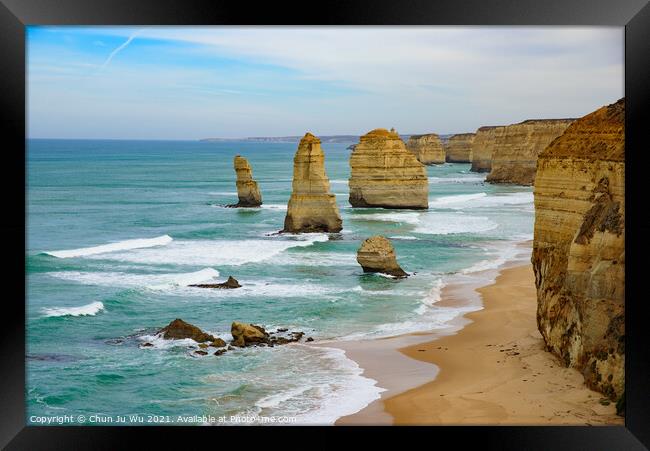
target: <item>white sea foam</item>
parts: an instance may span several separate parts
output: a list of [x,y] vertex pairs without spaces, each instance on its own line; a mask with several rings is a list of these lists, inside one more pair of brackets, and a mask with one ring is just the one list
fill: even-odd
[[435,199],[429,202],[429,208],[445,208],[451,205],[462,203],[470,202],[487,196],[487,193],[483,192],[479,193],[448,196],[443,196]]
[[430,208],[443,208],[456,209],[479,208],[492,208],[501,206],[518,205],[532,206],[534,200],[532,192],[518,192],[514,193],[510,193],[490,195],[483,193],[450,196],[446,196],[434,199],[429,203]]
[[425,314],[430,307],[431,307],[441,299],[442,290],[446,284],[442,279],[437,279],[432,287],[427,294],[421,300],[422,305],[415,309],[415,312],[421,315]]
[[428,178],[430,184],[444,184],[455,183],[453,184],[462,183],[473,184],[484,183],[486,176],[476,175],[469,175],[462,177],[439,177],[433,176]]
[[119,272],[93,272],[63,271],[47,273],[49,275],[59,279],[72,281],[89,285],[107,286],[112,287],[145,288],[153,290],[164,290],[176,287],[194,284],[215,282],[219,275],[218,271],[212,268],[205,268],[198,271],[186,273],[146,274],[138,274]]
[[135,249],[124,252],[113,252],[105,254],[88,256],[91,258],[105,259],[142,264],[157,264],[207,266],[211,267],[224,265],[233,266],[261,262],[278,255],[291,248],[310,246],[315,243],[329,240],[327,234],[310,234],[293,237],[278,236],[267,239],[233,240],[177,240],[166,246],[142,249]]
[[69,250],[53,251],[46,252],[46,254],[59,258],[82,257],[127,250],[165,246],[173,241],[171,237],[167,235],[163,235],[155,238],[147,239],[136,239],[128,240],[96,246]]
[[418,238],[416,237],[404,235],[401,235],[397,236],[392,236],[388,238],[399,240],[418,240]]
[[266,209],[275,210],[285,211],[289,208],[287,204],[267,204],[263,203],[261,206],[262,209]]
[[211,195],[218,196],[237,196],[238,193],[236,192],[210,192],[207,194]]
[[529,250],[518,248],[518,241],[509,241],[502,244],[492,244],[487,250],[491,258],[489,258],[482,260],[460,271],[461,274],[471,274],[497,268],[510,261],[517,261],[523,258],[527,259],[529,255]]
[[42,311],[46,317],[77,316],[94,316],[99,312],[104,310],[104,306],[102,302],[96,301],[89,304],[77,307],[42,308]]
[[443,235],[459,233],[479,233],[488,231],[497,228],[499,225],[492,221],[487,217],[467,215],[462,213],[452,213],[428,212],[423,214],[413,232],[422,234]]
[[330,180],[330,184],[343,184],[347,185],[348,184],[348,180],[338,179],[333,179],[335,180]]
[[413,212],[406,212],[392,211],[394,212],[363,214],[356,214],[351,216],[351,220],[364,221],[377,221],[401,223],[412,224],[414,225],[419,223],[421,215],[421,213]]

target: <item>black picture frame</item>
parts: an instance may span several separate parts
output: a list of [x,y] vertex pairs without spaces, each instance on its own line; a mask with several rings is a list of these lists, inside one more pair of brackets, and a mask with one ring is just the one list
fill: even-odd
[[[25,28],[29,25],[368,25],[625,25],[626,173],[626,218],[628,263],[626,267],[626,388],[625,427],[462,427],[408,428],[409,442],[443,443],[449,439],[458,446],[471,442],[487,448],[505,449],[572,449],[635,450],[650,447],[650,374],[649,329],[646,325],[643,262],[648,250],[647,237],[650,227],[643,203],[645,162],[650,146],[642,146],[650,104],[650,6],[646,0],[501,0],[429,1],[425,0],[393,1],[335,1],[284,6],[273,1],[252,5],[245,2],[206,0],[0,0],[0,112],[4,149],[1,181],[4,198],[3,219],[0,224],[6,247],[3,292],[3,314],[0,343],[2,360],[2,382],[0,386],[0,445],[12,450],[63,449],[123,449],[144,439],[149,450],[163,444],[162,449],[193,437],[191,443],[212,433],[215,428],[159,427],[59,427],[25,426],[25,314],[23,301],[26,293],[24,280],[26,215],[25,189]],[[343,428],[330,428],[327,433],[316,436],[320,448],[329,442],[360,431],[382,438],[387,431],[401,433],[405,428]],[[219,434],[242,433],[240,426],[219,430]],[[264,428],[264,434],[278,435],[286,428]]]

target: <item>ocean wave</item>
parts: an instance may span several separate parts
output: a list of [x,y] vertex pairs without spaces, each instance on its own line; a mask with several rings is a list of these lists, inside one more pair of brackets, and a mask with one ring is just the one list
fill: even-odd
[[309,234],[289,237],[285,236],[278,236],[267,239],[233,240],[176,240],[166,246],[141,249],[135,249],[125,252],[114,252],[98,255],[90,255],[89,258],[113,260],[141,264],[158,264],[204,266],[237,266],[245,264],[262,262],[276,256],[289,249],[297,247],[308,247],[317,242],[328,241],[328,234]]
[[477,184],[485,182],[486,176],[474,175],[470,175],[463,177],[445,177],[433,176],[428,178],[430,184],[465,183]]
[[388,237],[391,239],[400,240],[418,240],[418,238],[416,237],[405,235],[400,235],[398,236],[392,236]]
[[153,290],[163,290],[181,286],[186,286],[190,284],[194,284],[214,282],[219,275],[218,271],[212,268],[205,268],[198,271],[186,273],[146,274],[138,274],[119,272],[92,272],[64,271],[47,273],[49,276],[64,280],[72,281],[90,285],[116,287],[139,288],[145,288]]
[[445,286],[445,282],[441,279],[437,279],[432,287],[429,291],[421,300],[422,305],[415,309],[415,313],[422,315],[426,313],[428,309],[441,300],[442,290]]
[[149,248],[153,247],[164,246],[174,241],[169,235],[163,235],[158,237],[149,239],[134,239],[90,247],[67,250],[53,251],[44,252],[47,254],[59,258],[64,258],[81,257],[134,249]]
[[435,208],[446,207],[454,204],[470,202],[487,196],[487,193],[481,192],[482,193],[464,194],[461,195],[443,196],[435,199],[429,202],[429,208]]
[[263,203],[260,208],[265,209],[287,211],[288,207],[288,204],[265,204]]
[[77,307],[42,308],[42,311],[45,317],[80,316],[93,316],[101,311],[105,310],[103,303],[99,301],[96,301],[89,304]]
[[405,212],[393,211],[395,212],[385,213],[355,214],[349,217],[353,220],[362,221],[376,221],[400,223],[412,224],[415,225],[419,223],[422,213],[412,212]]
[[461,213],[451,213],[429,212],[422,215],[413,232],[422,234],[441,235],[464,233],[480,233],[495,229],[498,225],[487,217],[466,215]]
[[492,208],[501,206],[520,205],[528,207],[533,206],[534,197],[532,192],[516,192],[514,193],[509,193],[489,195],[485,193],[468,194],[464,195],[447,196],[434,199],[429,203],[430,208],[466,209],[469,208]]

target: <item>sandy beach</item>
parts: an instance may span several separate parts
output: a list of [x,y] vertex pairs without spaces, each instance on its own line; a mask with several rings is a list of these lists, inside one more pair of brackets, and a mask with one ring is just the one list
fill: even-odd
[[[494,284],[477,289],[482,297],[484,309],[467,314],[459,322],[455,334],[440,337],[423,333],[383,340],[376,340],[344,345],[347,355],[365,369],[364,374],[377,380],[379,385],[388,389],[379,400],[357,413],[337,420],[339,425],[370,424],[425,425],[621,425],[625,420],[615,414],[615,406],[598,393],[587,388],[580,373],[573,369],[562,367],[554,356],[546,351],[536,325],[536,296],[532,266],[528,264],[501,270]],[[440,303],[463,302],[453,294],[453,286],[444,290]],[[404,390],[410,383],[413,388]],[[427,376],[429,382],[421,383]]]

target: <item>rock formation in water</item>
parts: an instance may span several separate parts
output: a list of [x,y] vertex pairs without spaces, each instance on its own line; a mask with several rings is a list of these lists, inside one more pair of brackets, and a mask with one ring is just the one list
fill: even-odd
[[395,252],[391,242],[387,238],[378,235],[369,238],[364,241],[357,252],[357,261],[362,267],[364,272],[373,273],[382,273],[401,278],[409,276],[400,266],[397,262]]
[[491,169],[492,157],[498,137],[502,135],[505,130],[505,126],[485,126],[479,128],[476,132],[471,151],[472,159],[471,171],[476,172],[490,172]]
[[506,126],[504,131],[496,137],[492,158],[491,171],[485,180],[491,183],[509,183],[523,185],[530,185],[534,184],[538,156],[553,140],[562,134],[575,119],[542,119],[538,120],[527,120],[520,123]]
[[283,231],[292,233],[311,232],[339,232],[342,228],[342,221],[334,194],[330,193],[330,187],[324,164],[324,154],[321,148],[319,138],[307,132],[300,142],[294,158],[294,167],[292,193],[288,205],[288,210],[285,219]]
[[226,282],[213,284],[191,284],[187,286],[193,287],[204,288],[230,289],[241,288],[241,286],[235,277],[229,276]]
[[462,134],[456,134],[450,137],[445,148],[447,162],[464,163],[468,163],[472,161],[472,145],[475,138],[475,133],[464,133]]
[[383,129],[375,129],[360,138],[359,142],[350,156],[351,176],[349,180],[349,202],[354,207],[373,207],[407,209],[428,209],[428,181],[426,167],[418,161],[414,154],[408,151],[404,143],[396,132]]
[[252,177],[252,170],[250,165],[246,159],[238,155],[234,157],[234,166],[237,177],[236,184],[238,196],[238,203],[233,205],[229,205],[229,207],[257,207],[262,205],[262,199],[258,184]]
[[[304,336],[304,332],[300,331],[289,332],[287,328],[280,328],[273,332],[267,332],[263,327],[252,324],[237,322],[233,322],[231,326],[231,334],[233,338],[232,345],[238,347],[261,346],[272,346],[286,344],[300,341]],[[314,341],[312,339],[306,341]]]
[[213,342],[217,339],[213,336],[204,332],[199,328],[180,319],[175,319],[168,325],[157,332],[158,334],[162,333],[164,339],[185,339],[190,338],[199,343],[206,342]]
[[617,401],[624,393],[625,339],[624,304],[625,292],[625,240],[624,227],[625,213],[624,98],[574,122],[539,155],[534,191],[535,201],[535,223],[532,261],[535,274],[538,302],[537,317],[539,329],[549,350],[558,355],[565,365],[577,368],[583,373],[587,385]]
[[441,164],[445,162],[445,151],[438,135],[431,133],[432,134],[416,135],[411,135],[406,144],[406,148],[415,155],[418,160],[423,164],[427,165],[434,164]]

